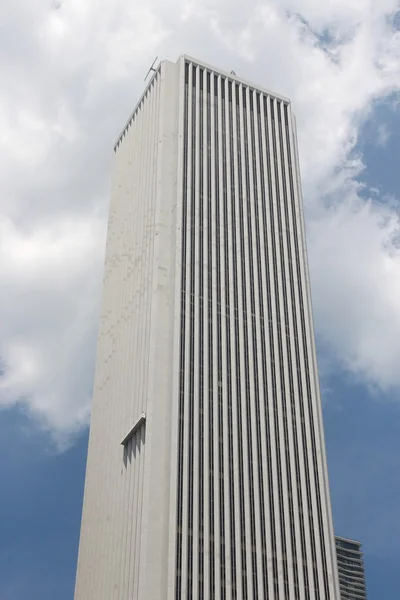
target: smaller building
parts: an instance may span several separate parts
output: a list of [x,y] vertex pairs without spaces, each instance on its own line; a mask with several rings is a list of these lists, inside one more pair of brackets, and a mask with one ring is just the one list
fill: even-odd
[[365,572],[364,568],[363,553],[361,549],[362,544],[357,541],[335,536],[338,570],[341,595],[341,600],[366,600],[367,597],[366,592]]

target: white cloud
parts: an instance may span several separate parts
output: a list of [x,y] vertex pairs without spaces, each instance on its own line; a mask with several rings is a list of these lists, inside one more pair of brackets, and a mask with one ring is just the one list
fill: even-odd
[[391,134],[387,125],[383,123],[384,124],[380,124],[377,128],[376,142],[377,146],[382,148],[386,147],[388,141],[391,136]]
[[361,124],[370,113],[375,100],[400,91],[400,40],[392,25],[398,0],[333,0],[322,3],[318,0],[255,1],[221,0],[176,0],[127,3],[120,0],[46,2],[17,0],[0,13],[0,67],[3,75],[0,96],[0,280],[0,359],[6,370],[0,382],[0,401],[4,406],[22,402],[44,425],[59,433],[76,430],[87,418],[93,374],[94,344],[99,302],[106,211],[113,142],[142,89],[144,76],[155,55],[173,59],[185,51],[291,97],[297,114],[310,244],[309,249],[318,332],[342,365],[369,384],[386,388],[400,385],[400,377],[396,369],[400,335],[400,268],[398,250],[393,242],[398,228],[394,205],[362,201],[354,178],[362,176],[362,157],[353,154]]
[[24,404],[34,417],[38,418],[44,426],[58,431],[58,442],[62,431],[73,432],[86,423],[89,411],[96,330],[96,318],[100,288],[100,272],[102,263],[105,227],[104,222],[95,212],[84,217],[65,220],[61,217],[25,232],[6,219],[0,219],[0,241],[1,319],[0,354],[4,370],[0,383],[0,405]]
[[396,244],[395,238],[399,231],[399,218],[387,207],[361,202],[354,193],[348,193],[340,203],[325,211],[309,223],[309,238],[312,255],[313,297],[319,335],[329,344],[343,366],[367,382],[384,390],[399,386],[398,358],[400,354],[400,249]]

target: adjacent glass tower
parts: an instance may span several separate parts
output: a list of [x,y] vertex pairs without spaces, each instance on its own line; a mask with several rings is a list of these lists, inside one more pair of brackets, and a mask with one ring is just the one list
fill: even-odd
[[339,600],[339,593],[312,318],[295,125],[289,100],[183,55],[177,63],[161,62],[116,144],[96,371],[75,600]]
[[341,596],[341,600],[367,600],[365,574],[362,547],[360,542],[336,536],[336,546],[337,558]]

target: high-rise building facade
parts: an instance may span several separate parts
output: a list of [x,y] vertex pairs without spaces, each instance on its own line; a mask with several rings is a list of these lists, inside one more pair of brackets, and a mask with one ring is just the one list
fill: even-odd
[[295,124],[289,100],[183,55],[176,64],[165,61],[159,65],[116,144],[99,335],[75,600],[339,600],[339,593],[312,318]]
[[365,574],[363,556],[360,542],[336,536],[336,547],[341,600],[367,600]]

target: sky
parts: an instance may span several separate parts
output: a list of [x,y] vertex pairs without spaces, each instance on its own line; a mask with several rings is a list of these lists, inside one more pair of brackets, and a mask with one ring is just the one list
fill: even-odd
[[0,600],[70,600],[73,596],[102,275],[113,144],[142,91],[146,73],[155,56],[173,60],[185,52],[291,98],[297,119],[317,345],[335,531],[340,535],[360,539],[364,544],[369,600],[398,600],[398,567],[400,560],[400,272],[399,177],[400,135],[400,5],[398,0],[185,0],[17,0],[0,6],[0,494]]

